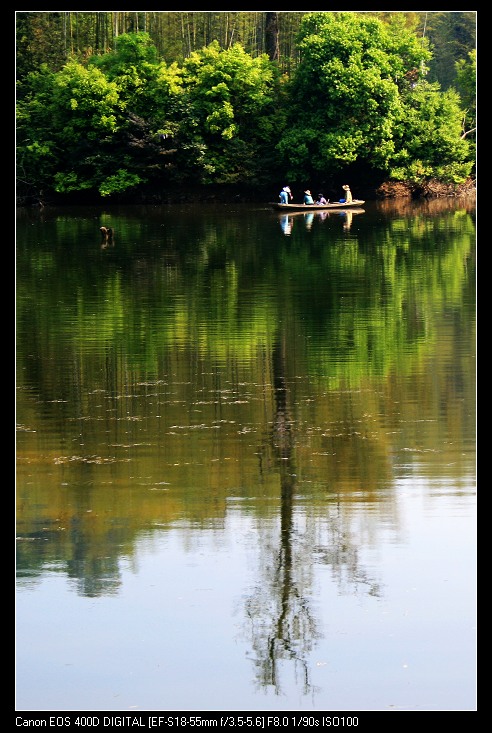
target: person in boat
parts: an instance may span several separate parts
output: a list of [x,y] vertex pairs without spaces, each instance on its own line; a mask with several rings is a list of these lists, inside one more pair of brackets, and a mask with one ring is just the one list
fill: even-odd
[[307,191],[304,191],[304,199],[303,203],[306,204],[314,204],[314,202],[313,198],[309,189],[305,190]]
[[293,197],[289,186],[285,186],[282,190],[279,195],[280,203],[285,204],[289,203],[289,196],[291,201]]
[[351,191],[349,185],[343,185],[342,188],[344,190],[345,194],[345,203],[352,203],[353,200]]
[[322,193],[319,193],[318,196],[318,200],[317,198],[316,204],[320,205],[324,205],[328,203],[327,199],[324,197]]

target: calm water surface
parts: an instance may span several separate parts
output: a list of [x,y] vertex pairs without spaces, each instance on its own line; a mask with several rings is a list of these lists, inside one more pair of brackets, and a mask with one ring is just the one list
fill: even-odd
[[[21,711],[253,711],[476,710],[475,200],[415,202],[368,202],[362,212],[283,216],[263,206],[84,207],[17,212],[17,477],[16,708]],[[114,226],[114,240],[101,242],[99,226]]]

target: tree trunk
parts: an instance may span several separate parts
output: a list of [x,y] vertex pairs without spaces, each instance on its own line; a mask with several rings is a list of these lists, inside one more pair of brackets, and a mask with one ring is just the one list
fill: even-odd
[[265,45],[266,51],[271,61],[279,61],[279,47],[278,12],[266,12],[265,39]]

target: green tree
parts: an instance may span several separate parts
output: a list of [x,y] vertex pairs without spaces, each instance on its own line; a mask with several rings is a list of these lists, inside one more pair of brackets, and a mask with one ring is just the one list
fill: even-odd
[[441,94],[438,85],[429,85],[423,81],[431,55],[425,39],[419,39],[406,27],[404,14],[394,14],[386,24],[373,16],[362,16],[349,12],[311,13],[303,17],[299,39],[301,59],[289,89],[291,103],[287,127],[278,146],[291,179],[306,180],[335,173],[355,163],[400,179],[445,176],[446,180],[457,182],[469,174],[468,147],[461,139],[456,123],[460,116],[458,97],[451,91]]
[[44,65],[52,71],[58,71],[67,61],[67,48],[64,35],[63,13],[34,13],[18,11],[16,17],[16,75],[18,82],[18,89],[22,91],[22,82],[34,69],[38,69]]
[[439,85],[420,81],[405,99],[405,115],[399,127],[399,138],[395,153],[391,158],[389,172],[392,179],[419,183],[434,178],[446,183],[460,184],[470,175],[473,163],[470,159],[470,146],[462,135],[463,112],[458,93],[452,89],[443,92],[439,92]]
[[106,74],[107,78],[116,84],[123,107],[124,120],[113,140],[113,155],[118,168],[130,170],[148,184],[170,181],[177,164],[173,162],[175,149],[173,145],[185,112],[183,101],[182,73],[177,63],[167,64],[163,61],[158,61],[156,48],[148,33],[143,31],[121,35],[116,41],[114,52],[89,59],[89,64],[95,66]]
[[433,55],[432,59],[429,65],[429,81],[438,81],[442,89],[446,90],[456,85],[456,62],[467,58],[469,52],[476,47],[476,39],[477,11],[438,11],[421,13],[424,17],[425,34],[429,40]]
[[197,176],[200,182],[217,182],[221,183],[254,182],[271,169],[277,119],[274,105],[277,74],[276,68],[265,53],[255,59],[245,52],[241,44],[237,43],[223,51],[215,41],[199,52],[193,52],[183,65],[184,110],[188,110],[180,126],[182,169]]
[[17,132],[17,153],[20,179],[26,192],[31,188],[46,188],[62,193],[95,189],[103,195],[140,183],[140,179],[123,168],[116,168],[112,152],[115,134],[123,123],[124,104],[120,99],[116,83],[108,80],[102,72],[93,67],[87,68],[73,60],[66,64],[59,73],[51,73],[45,68],[31,75],[31,93],[18,103]]
[[466,136],[475,132],[476,124],[476,50],[472,50],[468,55],[468,59],[462,59],[456,62],[456,70],[457,78],[456,85],[457,89],[460,94],[462,102],[465,108],[465,116],[463,122],[463,135]]
[[395,18],[393,24],[386,24],[371,16],[363,17],[347,12],[314,13],[304,16],[298,41],[301,54],[301,61],[293,77],[289,92],[291,104],[287,127],[278,146],[288,166],[288,175],[306,180],[319,173],[330,174],[356,161],[367,161],[374,167],[384,168],[394,151],[394,128],[400,121],[403,113],[400,90],[409,84],[408,74],[415,74],[430,56],[425,46]]
[[148,101],[147,89],[149,85],[155,81],[158,71],[157,50],[148,33],[144,32],[123,34],[116,39],[114,51],[98,56],[92,56],[89,60],[89,66],[95,66],[103,72],[108,79],[117,83],[121,99],[132,103],[132,113],[145,116],[148,111]]

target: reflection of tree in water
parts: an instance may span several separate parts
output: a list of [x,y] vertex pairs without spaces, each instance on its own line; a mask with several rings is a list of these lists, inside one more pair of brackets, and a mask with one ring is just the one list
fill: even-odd
[[278,342],[273,349],[272,365],[274,382],[275,416],[269,442],[273,450],[279,471],[281,494],[279,541],[270,536],[261,543],[262,548],[260,576],[262,580],[246,603],[246,615],[249,621],[252,647],[255,655],[256,679],[260,687],[272,686],[277,694],[282,694],[281,671],[284,662],[293,662],[296,682],[302,684],[302,693],[316,692],[311,681],[309,656],[321,634],[318,621],[311,607],[313,562],[330,565],[335,579],[342,584],[348,582],[358,590],[361,584],[370,595],[379,595],[379,588],[359,566],[358,552],[347,533],[342,531],[338,515],[333,517],[327,527],[332,542],[328,548],[317,536],[316,528],[307,524],[304,512],[295,512],[294,492],[296,485],[294,423],[289,410],[288,390],[282,346]]
[[294,467],[292,422],[289,412],[281,346],[277,343],[273,350],[274,395],[275,399],[275,419],[269,439],[274,451],[280,474],[281,492],[280,521],[280,541],[277,549],[272,546],[271,550],[273,557],[268,553],[262,573],[265,581],[247,601],[246,612],[251,624],[252,645],[256,655],[257,678],[261,686],[273,686],[278,695],[281,691],[279,667],[282,660],[294,660],[296,669],[296,677],[299,673],[302,678],[303,693],[307,693],[311,687],[307,657],[314,641],[319,635],[316,628],[316,621],[311,611],[304,589],[303,578],[294,573],[293,542],[292,537],[295,532],[293,510],[293,494],[296,480]]
[[381,596],[381,588],[378,582],[371,578],[365,569],[361,565],[358,548],[349,533],[343,530],[342,525],[343,520],[339,513],[339,505],[337,505],[337,513],[328,517],[326,526],[332,542],[328,547],[322,544],[313,545],[312,550],[313,558],[317,564],[329,565],[333,578],[341,591],[357,592],[361,590],[371,596],[377,597]]
[[93,550],[93,542],[76,529],[72,527],[73,537],[73,553],[67,564],[68,576],[74,581],[79,594],[88,597],[97,597],[103,595],[111,595],[117,593],[121,584],[120,571],[117,557],[108,556],[102,557],[95,556]]
[[[62,533],[58,524],[54,527],[41,527],[22,537],[22,542],[18,540],[16,553],[17,577],[31,580],[43,577],[46,567],[57,568],[61,563],[60,557],[66,558],[62,563],[72,584],[80,595],[90,597],[117,594],[121,585],[121,574],[117,555],[110,554],[107,546],[98,544],[94,537],[77,517],[74,517]],[[120,541],[117,546],[122,546]]]

